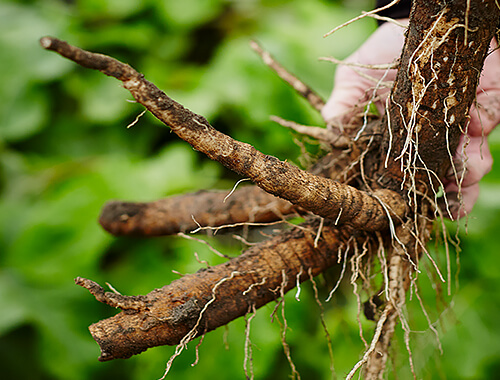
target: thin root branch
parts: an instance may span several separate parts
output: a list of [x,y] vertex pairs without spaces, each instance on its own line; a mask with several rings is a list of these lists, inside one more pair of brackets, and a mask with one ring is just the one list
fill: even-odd
[[338,30],[348,25],[365,17],[367,17],[373,14],[375,14],[381,11],[389,8],[398,3],[401,0],[393,0],[392,2],[382,7],[376,9],[369,12],[364,12],[360,15],[336,27],[331,30],[322,37],[327,37],[332,34],[336,32]]
[[256,316],[256,309],[253,303],[249,308],[248,314],[250,314],[248,318],[245,315],[245,334],[244,357],[244,361],[243,365],[246,379],[253,380],[254,378],[253,366],[253,362],[252,347],[250,337],[250,328],[252,319]]
[[270,53],[266,51],[255,41],[251,41],[250,44],[253,50],[257,52],[267,66],[276,72],[279,77],[291,86],[313,106],[320,113],[326,102],[308,86],[292,74],[290,73],[273,58]]

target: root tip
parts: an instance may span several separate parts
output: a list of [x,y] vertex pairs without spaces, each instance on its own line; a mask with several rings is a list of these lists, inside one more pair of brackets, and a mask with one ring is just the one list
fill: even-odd
[[45,49],[49,49],[53,46],[52,45],[54,39],[53,38],[48,36],[41,37],[39,41],[41,46]]

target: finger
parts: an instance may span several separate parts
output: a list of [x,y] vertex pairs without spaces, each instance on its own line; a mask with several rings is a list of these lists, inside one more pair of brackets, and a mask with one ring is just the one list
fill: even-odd
[[477,107],[471,107],[470,114],[471,118],[468,130],[468,135],[475,136],[488,135],[500,122],[500,50],[498,50],[498,44],[494,39],[490,46],[490,53],[485,61],[479,84],[477,91]]
[[445,190],[448,204],[448,208],[453,219],[454,220],[464,217],[472,211],[473,207],[477,200],[480,192],[479,188],[479,184],[475,184],[461,189],[461,200],[459,197],[458,187],[454,184],[450,184],[450,186]]
[[[334,87],[330,97],[322,111],[323,118],[327,121],[333,119],[349,119],[353,112],[352,108],[358,104],[363,108],[363,104],[375,96],[388,96],[389,89],[380,87],[380,81],[389,82],[394,80],[396,73],[396,69],[386,70],[379,70],[341,65],[337,68]],[[345,62],[361,63],[367,65],[389,64],[395,61],[400,55],[404,40],[404,29],[394,24],[386,23],[377,29],[357,51],[347,58]],[[383,99],[376,103],[378,110],[383,112]]]
[[[322,115],[325,121],[334,119],[347,120],[352,116],[353,108],[357,105],[361,105],[369,100],[369,89],[374,87],[374,83],[362,77],[352,69],[346,66],[340,66],[337,70],[335,78],[335,86],[330,97],[322,110]],[[383,92],[379,90],[378,96]]]
[[462,136],[461,140],[453,161],[454,161],[455,168],[450,168],[447,174],[445,185],[449,183],[455,183],[460,182],[461,177],[463,176],[462,187],[466,187],[477,183],[492,169],[493,159],[485,137],[481,136],[472,137]]
[[[477,95],[477,107],[471,107],[470,118],[470,124],[468,128],[467,133],[472,136],[487,136],[500,122],[500,88],[497,90],[490,90],[487,92],[482,92]],[[500,71],[498,74],[500,79]]]

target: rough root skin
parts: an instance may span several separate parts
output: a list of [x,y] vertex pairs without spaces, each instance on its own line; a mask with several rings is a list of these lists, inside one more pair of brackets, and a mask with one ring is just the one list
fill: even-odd
[[[373,319],[377,321],[372,338],[359,362],[355,364],[347,378],[353,378],[359,370],[367,380],[383,378],[389,353],[389,347],[398,323],[403,327],[411,368],[414,373],[409,340],[410,329],[404,314],[406,294],[418,272],[419,261],[426,251],[433,222],[437,214],[443,214],[434,201],[440,179],[448,168],[460,134],[466,129],[467,113],[473,101],[479,72],[500,14],[494,1],[476,2],[464,13],[465,2],[454,0],[441,3],[418,1],[412,12],[408,36],[385,120],[376,122],[378,131],[386,131],[381,142],[373,143],[373,136],[362,144],[352,144],[352,135],[333,148],[333,157],[346,166],[342,171],[332,164],[337,175],[323,177],[314,172],[306,172],[217,132],[203,117],[193,113],[171,99],[129,66],[103,55],[86,52],[54,38],[44,37],[40,42],[45,49],[53,50],[85,67],[99,70],[122,81],[135,98],[183,139],[202,152],[252,181],[267,192],[283,198],[270,216],[264,212],[253,214],[255,218],[274,218],[286,213],[306,210],[321,216],[268,241],[252,247],[240,256],[218,266],[205,268],[143,296],[129,297],[108,292],[92,281],[79,278],[75,281],[90,291],[98,301],[123,309],[119,314],[90,326],[91,333],[100,346],[102,361],[129,357],[154,346],[180,344],[167,365],[166,375],[173,360],[191,340],[284,295],[289,290],[334,265],[343,264],[342,275],[350,259],[353,272],[351,279],[361,311],[361,296],[357,286],[380,297],[373,311]],[[150,222],[142,226],[140,221],[151,205],[116,205],[118,210],[104,209],[101,222],[116,234],[137,232],[151,235],[160,234],[160,228]],[[295,77],[282,72],[282,76],[318,109],[324,104]],[[374,261],[378,259],[384,288],[375,289],[371,282]],[[259,47],[253,46],[277,72],[285,70]],[[284,338],[283,346],[294,377],[299,377]],[[166,233],[174,233],[187,228],[188,222],[173,227]],[[207,217],[206,224],[228,223],[230,219],[213,222]],[[311,134],[332,138],[318,130],[312,130]],[[240,220],[251,220],[250,213],[246,210]],[[353,134],[359,133],[360,126],[355,126]],[[258,205],[267,205],[270,197]],[[335,149],[345,149],[341,155]],[[346,157],[353,159],[346,165]]]
[[[333,181],[327,178],[317,176],[271,156],[263,154],[248,144],[237,141],[213,128],[205,118],[190,111],[170,98],[131,67],[107,56],[88,52],[52,37],[43,37],[40,44],[47,49],[52,50],[86,67],[98,70],[122,81],[125,88],[130,91],[134,98],[151,112],[181,138],[198,150],[244,177],[248,177],[256,184],[267,192],[323,217],[332,219],[342,223],[347,222],[355,228],[373,231],[387,229],[389,225],[388,215],[385,207],[368,193]],[[389,202],[388,207],[395,216],[400,218],[404,217],[405,208],[397,206],[403,201],[393,204],[390,200],[400,197],[398,193],[385,189],[380,191],[389,194],[380,194]]]

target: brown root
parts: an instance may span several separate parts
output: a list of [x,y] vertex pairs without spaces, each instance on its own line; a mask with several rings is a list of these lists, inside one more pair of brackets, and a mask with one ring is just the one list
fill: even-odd
[[[131,67],[105,55],[88,52],[52,37],[44,37],[39,41],[45,49],[52,50],[86,67],[99,70],[122,81],[125,88],[130,91],[136,100],[144,106],[181,138],[198,150],[244,177],[248,177],[257,185],[269,193],[287,200],[296,205],[323,217],[337,220],[341,223],[348,223],[355,228],[373,231],[387,229],[389,224],[388,216],[396,220],[405,216],[406,208],[398,193],[388,189],[380,189],[374,198],[370,193],[315,175],[274,157],[263,154],[250,145],[237,141],[213,128],[205,118],[192,112],[170,98]],[[387,208],[392,212],[387,213]]]
[[[298,281],[303,282],[309,278],[308,272],[315,276],[337,262],[337,250],[343,246],[348,232],[341,232],[330,224],[323,227],[322,234],[315,248],[314,243],[318,221],[313,221],[301,228],[297,228],[250,248],[243,254],[223,264],[199,270],[196,274],[186,275],[172,283],[143,296],[133,297],[120,296],[111,292],[105,292],[100,286],[89,280],[77,278],[77,283],[89,289],[98,301],[124,309],[121,313],[92,325],[90,331],[101,348],[101,361],[130,357],[154,346],[163,345],[187,344],[192,339],[225,324],[247,313],[250,304],[258,308],[271,301],[295,287],[297,275],[303,269]],[[283,272],[281,268],[285,268],[286,285],[283,285]],[[278,287],[282,292],[275,292]]]

